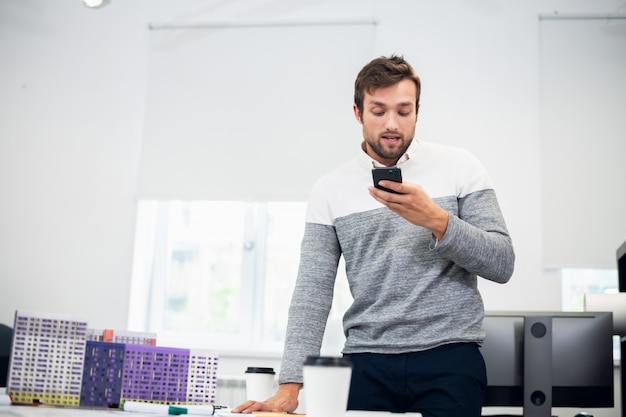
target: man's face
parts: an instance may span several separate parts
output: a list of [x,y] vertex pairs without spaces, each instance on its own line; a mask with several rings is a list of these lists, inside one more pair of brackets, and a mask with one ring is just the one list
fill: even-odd
[[363,125],[363,134],[366,145],[366,151],[370,157],[387,166],[395,165],[399,159],[409,146],[414,136],[417,118],[416,99],[416,87],[413,81],[407,79],[391,86],[377,89],[370,94],[365,92],[362,114],[354,104],[354,111],[356,119]]

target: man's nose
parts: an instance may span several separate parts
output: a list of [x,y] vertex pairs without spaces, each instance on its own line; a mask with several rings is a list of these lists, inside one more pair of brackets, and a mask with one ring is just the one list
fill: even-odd
[[385,128],[390,131],[396,131],[398,128],[398,119],[397,121],[398,116],[393,114],[390,112],[385,115],[387,116],[385,122]]

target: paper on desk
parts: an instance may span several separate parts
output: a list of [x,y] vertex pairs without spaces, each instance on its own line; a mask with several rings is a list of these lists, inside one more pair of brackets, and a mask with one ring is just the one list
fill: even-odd
[[390,411],[368,411],[348,410],[345,417],[377,417],[377,416],[381,417],[393,415],[399,417],[401,416],[406,417],[422,417],[422,413],[393,413]]
[[368,411],[348,410],[346,416],[349,417],[374,417],[381,416],[379,417],[387,416],[391,415],[399,417],[401,416],[406,417],[423,417],[421,413],[396,413],[380,411]]
[[4,406],[11,405],[11,399],[9,395],[4,394],[0,394],[0,406]]
[[232,413],[229,410],[223,411],[215,410],[215,417],[306,417],[306,414],[295,414],[283,412],[271,412],[263,411],[253,412],[252,414]]
[[[376,411],[364,411],[350,410],[346,412],[346,417],[386,417],[391,415],[399,417],[422,417],[422,413],[396,413]],[[252,416],[266,417],[275,416],[286,416],[284,417],[295,416],[306,417],[305,414],[270,413],[266,412],[252,414]],[[222,411],[216,410],[215,416],[220,417],[241,417],[250,416],[250,414],[231,413],[230,411]]]

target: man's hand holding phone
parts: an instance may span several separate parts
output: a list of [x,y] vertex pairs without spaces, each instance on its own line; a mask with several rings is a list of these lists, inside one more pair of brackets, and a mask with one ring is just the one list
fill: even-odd
[[[400,169],[396,167],[388,167],[384,168],[374,168],[372,171],[374,182],[374,187],[370,187],[370,194],[373,198],[413,224],[427,228],[441,241],[447,229],[448,220],[449,214],[434,202],[421,186],[410,183],[402,184],[402,178]],[[377,183],[382,180],[391,181],[385,183],[386,187]],[[393,195],[377,192],[378,189],[391,193]],[[402,192],[398,189],[402,187]]]

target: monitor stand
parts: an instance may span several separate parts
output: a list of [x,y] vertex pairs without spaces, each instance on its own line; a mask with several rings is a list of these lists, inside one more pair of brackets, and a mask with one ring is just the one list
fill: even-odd
[[620,357],[619,372],[621,376],[620,383],[622,393],[621,395],[622,405],[621,403],[622,411],[622,417],[626,417],[626,369],[623,368],[626,366],[626,336],[622,335],[621,338],[620,353]]
[[523,391],[524,395],[523,410],[524,417],[551,417],[552,399],[552,318],[545,316],[529,316],[524,318],[524,356]]

